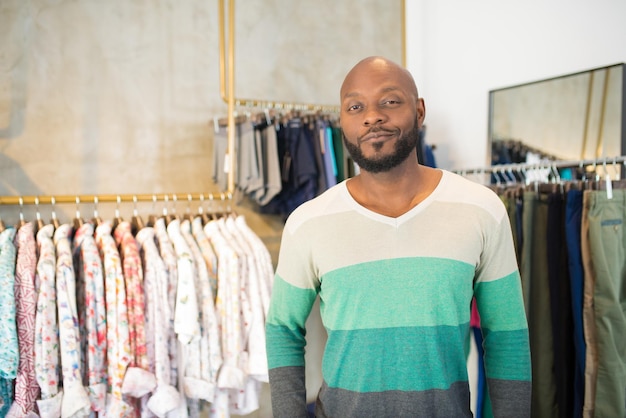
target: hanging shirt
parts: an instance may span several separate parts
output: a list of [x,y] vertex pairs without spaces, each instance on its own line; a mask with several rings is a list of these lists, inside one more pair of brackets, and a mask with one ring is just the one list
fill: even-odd
[[15,399],[7,416],[12,418],[25,417],[37,417],[35,411],[35,402],[39,394],[39,388],[36,382],[34,364],[34,328],[37,299],[35,288],[35,275],[37,262],[36,245],[33,224],[29,222],[19,227],[15,239],[15,243],[17,250],[17,258],[15,272],[15,285],[16,315],[19,351],[19,365],[15,388]]
[[223,237],[217,219],[207,223],[204,227],[205,233],[209,238],[219,258],[218,271],[218,292],[216,300],[216,309],[218,314],[221,331],[222,353],[224,363],[218,381],[218,387],[223,388],[243,389],[245,385],[245,373],[241,367],[241,357],[243,349],[243,336],[241,318],[240,279],[241,264],[237,254]]
[[188,404],[185,396],[183,396],[184,390],[184,364],[185,358],[184,354],[185,348],[182,342],[178,340],[175,330],[174,321],[175,314],[178,280],[178,259],[173,244],[168,235],[165,219],[162,217],[157,219],[154,226],[158,242],[159,251],[167,271],[168,277],[168,301],[170,309],[169,342],[170,374],[170,385],[178,387],[179,397],[179,404],[175,409],[167,414],[168,418],[188,418]]
[[217,373],[222,363],[218,344],[219,338],[218,325],[211,292],[207,267],[201,252],[191,232],[191,224],[190,220],[183,220],[180,226],[181,233],[188,246],[195,265],[195,284],[200,314],[200,355],[199,374],[189,379],[188,385],[196,394],[195,398],[203,399],[209,402],[213,402],[217,378]]
[[141,260],[137,243],[131,232],[130,222],[122,221],[116,227],[113,235],[118,245],[122,261],[123,276],[125,280],[131,353],[131,362],[126,372],[122,389],[123,393],[139,398],[152,391],[156,385],[156,380],[153,374],[149,372],[149,364],[147,354],[144,311],[145,307],[145,298],[143,286],[143,274]]
[[240,262],[240,275],[239,279],[240,289],[239,295],[241,303],[242,349],[240,364],[245,373],[245,390],[229,390],[229,400],[228,407],[231,413],[239,415],[246,415],[259,408],[260,388],[260,381],[268,382],[265,343],[263,313],[258,292],[258,274],[254,260],[250,253],[247,243],[239,233],[234,223],[234,219],[229,216],[218,220],[221,234],[231,248],[235,251]]
[[274,270],[271,255],[267,247],[256,233],[247,225],[244,215],[239,215],[235,220],[236,226],[249,243],[254,255],[254,259],[258,266],[260,276],[259,279],[259,288],[264,315],[266,318],[269,307],[274,275]]
[[60,350],[64,392],[62,404],[62,418],[88,416],[90,408],[90,402],[88,394],[83,386],[82,381],[80,358],[80,341],[76,300],[76,289],[70,239],[72,229],[70,225],[64,224],[58,227],[54,234],[57,255],[56,272],[57,307],[58,311]]
[[177,260],[174,248],[168,236],[164,218],[158,218],[155,223],[154,228],[158,243],[159,253],[163,261],[167,276],[167,296],[170,315],[168,329],[169,334],[168,339],[168,346],[170,369],[170,385],[177,385],[177,341],[176,334],[174,330],[174,315],[176,298],[177,276],[178,278],[177,267]]
[[194,219],[192,225],[193,235],[198,245],[200,252],[195,256],[204,260],[209,281],[209,287],[206,283],[202,283],[203,300],[202,307],[203,316],[201,325],[206,331],[208,342],[208,349],[209,353],[208,360],[208,378],[212,386],[216,386],[218,372],[223,362],[221,350],[221,345],[219,329],[219,323],[215,306],[215,293],[217,290],[217,268],[218,262],[217,257],[203,229],[202,221],[199,217]]
[[0,233],[0,402],[0,416],[4,416],[10,407],[13,396],[13,379],[16,379],[19,360],[16,319],[15,296],[14,290],[15,282],[16,249],[13,241],[16,230],[12,227],[8,227]]
[[111,223],[105,222],[96,227],[96,243],[103,262],[106,308],[107,336],[107,381],[109,389],[106,405],[106,416],[123,416],[130,411],[130,406],[123,400],[122,387],[126,370],[131,361],[130,341],[128,323],[126,293],[121,260],[116,243],[111,234]]
[[[198,394],[186,383],[199,378],[200,358],[200,340],[201,336],[200,319],[200,314],[195,284],[196,268],[190,248],[181,232],[180,220],[174,218],[167,226],[168,235],[173,245],[177,255],[177,267],[178,277],[174,325],[177,336],[180,343],[179,348],[179,379],[183,384],[184,394],[191,399],[198,399]],[[194,408],[195,402],[190,402],[190,406]],[[195,416],[192,409],[192,416]]]
[[218,389],[215,400],[210,409],[210,418],[229,417],[232,408],[231,404],[237,401],[239,393],[245,392],[248,379],[246,372],[248,363],[247,355],[244,351],[244,340],[247,335],[244,330],[245,324],[242,320],[241,279],[242,265],[237,253],[229,244],[222,234],[219,224],[219,220],[213,220],[204,225],[204,232],[209,239],[218,257],[218,291],[215,305],[220,325],[222,347],[223,365],[218,378]]
[[214,301],[217,293],[217,271],[218,261],[217,256],[210,242],[203,229],[202,219],[200,217],[196,217],[192,223],[192,229],[193,235],[199,247],[207,267],[207,272],[209,276],[209,280],[211,291]]
[[144,271],[144,284],[148,316],[147,325],[150,330],[152,345],[153,365],[157,383],[157,387],[147,404],[148,408],[159,417],[163,417],[179,405],[179,392],[170,384],[169,333],[171,312],[169,308],[168,295],[168,280],[167,271],[155,242],[155,230],[151,227],[144,227],[137,233],[136,238],[139,245],[143,259]]
[[262,382],[269,382],[266,350],[265,329],[265,317],[261,295],[262,270],[261,266],[257,263],[255,254],[250,244],[237,225],[236,220],[232,217],[228,217],[224,222],[224,228],[230,235],[230,239],[236,242],[240,252],[240,256],[246,258],[248,269],[247,280],[245,280],[245,287],[242,285],[242,293],[246,293],[249,306],[249,324],[247,340],[248,364],[247,370],[249,375]]
[[51,223],[39,229],[37,233],[37,241],[39,253],[36,270],[36,281],[39,285],[35,323],[35,346],[34,350],[36,379],[40,389],[41,397],[37,404],[41,418],[56,418],[60,416],[63,392],[59,390],[59,375],[58,370],[60,353],[59,348],[57,313],[57,303],[55,278],[56,266],[56,254],[53,241],[54,227]]
[[106,351],[107,339],[105,293],[102,261],[94,237],[94,226],[90,223],[85,223],[76,231],[73,243],[78,277],[82,288],[78,291],[84,298],[84,302],[80,305],[79,317],[83,342],[86,346],[83,351],[86,362],[86,366],[83,372],[87,382],[93,411],[104,412],[107,386]]

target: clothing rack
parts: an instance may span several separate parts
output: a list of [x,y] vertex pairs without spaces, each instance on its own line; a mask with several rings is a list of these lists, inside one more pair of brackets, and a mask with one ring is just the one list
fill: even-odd
[[[162,194],[124,194],[116,195],[110,194],[88,195],[26,196],[0,196],[0,205],[16,205],[61,204],[74,203],[78,204],[85,203],[119,203],[155,202],[175,203],[180,200],[185,200],[189,202],[219,201],[232,200],[232,193],[227,193],[216,194],[210,193],[205,194],[201,193],[184,193]],[[178,198],[183,195],[183,199]]]
[[[617,173],[618,163],[626,166],[626,155],[614,157],[606,157],[594,159],[570,160],[555,160],[543,161],[536,163],[521,163],[494,165],[487,167],[454,170],[455,173],[463,175],[468,174],[482,174],[493,173],[516,172],[523,172],[527,170],[538,169],[578,168],[593,167],[594,171],[600,165],[606,173],[610,165]],[[626,170],[622,170],[622,177]]]

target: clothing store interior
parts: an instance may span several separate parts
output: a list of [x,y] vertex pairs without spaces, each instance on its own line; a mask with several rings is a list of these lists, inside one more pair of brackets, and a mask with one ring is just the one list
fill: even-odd
[[[603,415],[601,411],[626,409],[626,344],[614,342],[626,334],[626,238],[621,228],[626,216],[626,142],[625,1],[582,2],[529,0],[522,2],[439,0],[302,0],[76,1],[0,1],[0,310],[0,331],[14,336],[0,335],[0,412],[18,403],[23,416],[106,416],[123,415],[122,398],[144,416],[272,417],[263,332],[285,219],[299,205],[359,172],[343,146],[339,121],[339,90],[345,74],[363,57],[381,55],[403,65],[412,73],[427,111],[417,151],[420,163],[459,174],[496,190],[507,208],[515,241],[528,320],[533,370],[533,415],[541,418]],[[95,302],[74,288],[86,278],[69,279],[72,262],[104,264],[107,257],[131,259],[133,247],[139,264],[124,270],[125,282],[93,288],[107,325],[81,319],[81,332],[69,335],[63,328],[77,326],[76,318],[89,318]],[[158,275],[134,277],[150,255],[166,266],[181,257],[170,242],[190,247],[196,265],[190,291],[198,295],[198,304],[186,310],[175,285]],[[480,332],[469,334],[467,363],[474,417],[491,417],[484,379]],[[315,310],[307,325],[307,389],[313,398],[321,382],[320,366],[326,333]],[[20,280],[20,257],[47,257],[56,252],[58,300],[46,299],[44,281]],[[229,306],[210,299],[233,280],[245,280],[257,294],[248,297],[250,322],[235,320]],[[145,320],[143,352],[138,341],[129,363],[120,352],[105,347],[120,343],[107,331],[123,312],[130,328]],[[249,363],[238,390],[206,359],[212,356],[211,344],[221,339],[224,366],[234,349],[245,353]],[[585,193],[620,204],[595,235],[585,235],[593,221],[582,205]],[[56,368],[43,370],[47,338],[64,342],[56,348]],[[247,260],[248,271],[221,270],[233,251]],[[213,317],[237,338],[188,318]],[[601,274],[588,271],[598,257],[610,257],[611,268]],[[184,358],[175,354],[181,340],[197,346]],[[19,252],[19,243],[29,241],[37,250],[29,255]],[[86,355],[99,370],[80,370]],[[101,260],[87,259],[92,249]],[[124,289],[129,305],[119,302]],[[172,252],[157,251],[168,243]]]

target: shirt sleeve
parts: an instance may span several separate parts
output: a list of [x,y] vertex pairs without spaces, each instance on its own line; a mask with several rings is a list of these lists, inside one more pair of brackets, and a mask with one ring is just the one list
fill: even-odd
[[520,278],[512,238],[510,224],[504,215],[491,231],[485,237],[485,244],[477,274],[475,293],[478,311],[481,319],[481,329],[484,337],[485,359],[485,369],[494,417],[529,417],[531,397],[531,369],[528,327],[523,301]]
[[266,342],[273,413],[275,418],[286,417],[307,417],[306,406],[305,363],[304,355],[306,342],[305,338],[306,332],[305,324],[316,298],[318,291],[317,281],[304,245],[306,240],[298,239],[291,233],[288,225],[286,225],[283,235],[266,326]]

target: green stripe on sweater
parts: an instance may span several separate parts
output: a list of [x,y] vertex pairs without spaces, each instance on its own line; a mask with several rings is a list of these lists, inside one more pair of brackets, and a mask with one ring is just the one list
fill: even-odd
[[415,257],[376,261],[354,265],[333,271],[322,277],[321,303],[322,315],[326,327],[335,330],[344,329],[448,325],[455,326],[469,321],[470,305],[472,294],[472,283],[474,276],[474,267],[466,263],[448,259]]

